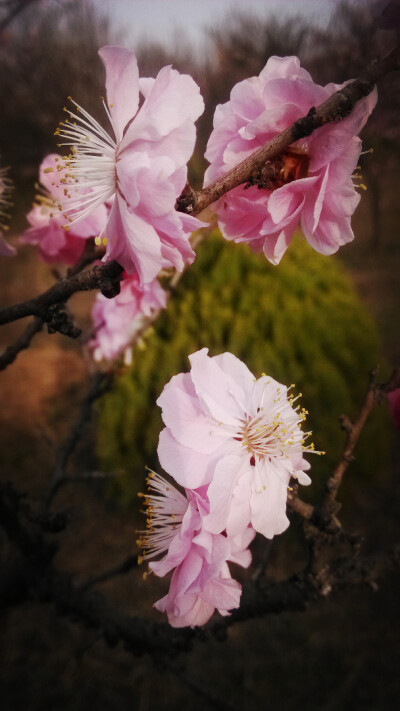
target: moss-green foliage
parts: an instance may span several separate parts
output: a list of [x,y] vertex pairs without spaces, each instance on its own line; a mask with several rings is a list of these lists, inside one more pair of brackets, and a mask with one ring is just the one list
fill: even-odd
[[[135,352],[133,365],[118,378],[112,392],[103,400],[100,411],[98,451],[103,467],[120,473],[120,490],[124,500],[129,501],[141,485],[144,465],[157,466],[156,445],[162,423],[159,410],[155,403],[164,386],[175,373],[188,370],[187,355],[206,345],[212,356],[226,350],[241,358],[256,376],[266,372],[285,384],[295,383],[297,391],[303,392],[302,404],[310,411],[306,426],[312,429],[316,448],[327,451],[326,457],[312,457],[315,491],[337,459],[343,440],[337,417],[344,412],[352,416],[356,414],[367,382],[368,370],[379,361],[379,344],[375,327],[359,300],[344,270],[335,259],[321,256],[310,249],[304,239],[295,239],[279,267],[271,266],[263,256],[255,256],[248,247],[226,243],[216,232],[199,249],[195,264],[185,274],[166,311],[146,339],[146,348]],[[382,461],[385,448],[381,419],[375,417],[364,435],[352,473],[364,482],[373,477]]]

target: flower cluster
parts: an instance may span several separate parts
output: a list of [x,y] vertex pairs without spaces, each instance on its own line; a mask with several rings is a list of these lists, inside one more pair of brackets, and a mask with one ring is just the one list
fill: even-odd
[[[67,232],[63,227],[63,219],[59,209],[61,202],[65,197],[65,190],[60,181],[65,180],[65,169],[62,156],[55,154],[49,154],[42,162],[40,168],[38,190],[34,204],[27,216],[30,228],[23,233],[20,238],[21,242],[38,246],[41,259],[47,263],[62,262],[69,264],[75,264],[82,254],[87,238],[98,235],[107,217],[108,211],[105,204],[98,205],[94,211],[76,224],[73,229]],[[81,196],[90,195],[90,189],[81,189]]]
[[108,240],[105,259],[116,259],[129,274],[138,273],[141,285],[153,281],[162,268],[174,266],[178,271],[194,261],[195,255],[189,243],[189,235],[204,224],[194,217],[175,211],[175,204],[187,181],[187,163],[193,151],[196,135],[194,122],[203,111],[204,105],[197,85],[190,76],[181,74],[169,66],[163,68],[155,79],[149,78],[139,79],[136,57],[132,51],[117,47],[104,47],[98,51],[106,71],[106,99],[102,101],[115,136],[110,135],[87,111],[71,99],[73,107],[65,110],[68,116],[55,133],[64,140],[58,146],[67,146],[71,153],[65,157],[61,173],[55,171],[56,184],[63,193],[59,206],[65,230],[72,229],[101,205],[110,202],[111,208],[99,231],[98,237]]
[[[78,260],[88,235],[106,246],[105,260],[116,259],[129,274],[137,274],[142,285],[151,283],[163,268],[175,267],[179,272],[196,257],[188,239],[191,233],[203,225],[198,219],[174,208],[186,185],[187,165],[195,144],[195,122],[205,108],[198,88],[191,76],[181,74],[169,66],[162,68],[156,78],[139,78],[136,55],[128,49],[109,46],[98,50],[106,72],[106,96],[102,104],[113,131],[109,133],[82,107],[70,98],[71,108],[64,108],[67,116],[55,133],[69,152],[65,157],[49,155],[41,165],[39,194],[28,218],[31,227],[23,234],[22,241],[38,244],[43,260],[73,263]],[[242,185],[226,193],[215,205],[222,233],[226,239],[249,244],[254,251],[261,252],[274,264],[279,262],[299,225],[310,244],[321,253],[330,254],[354,238],[349,220],[360,199],[353,180],[360,180],[356,168],[361,148],[359,134],[376,102],[376,90],[358,102],[350,115],[340,122],[331,122],[287,148],[263,176],[254,176],[255,185]],[[271,57],[259,76],[242,81],[232,89],[230,101],[217,107],[205,157],[211,162],[205,176],[205,186],[223,175],[314,107],[326,100],[340,87],[332,83],[322,87],[314,83],[295,57]],[[2,253],[12,253],[3,241]]]
[[[361,150],[361,141],[357,136],[375,106],[377,95],[376,90],[358,102],[349,116],[340,122],[331,122],[313,132],[310,136],[295,143],[281,155],[279,164],[271,175],[268,186],[237,187],[221,198],[216,205],[220,228],[225,238],[237,242],[247,242],[255,252],[263,252],[269,261],[275,264],[279,263],[298,225],[312,247],[323,254],[332,254],[354,237],[349,220],[360,199],[352,180]],[[232,89],[230,101],[217,107],[214,118],[214,129],[210,137],[205,155],[210,163],[205,175],[205,186],[222,176],[256,150],[328,98],[341,87],[332,83],[322,87],[313,82],[308,72],[301,68],[297,57],[274,57],[270,58],[258,77],[253,77],[240,82]]]
[[148,515],[148,533],[142,535],[139,543],[144,550],[143,560],[168,550],[166,557],[157,563],[150,563],[150,568],[156,575],[163,575],[175,567],[168,595],[156,604],[158,608],[167,612],[170,623],[177,626],[203,624],[216,608],[225,613],[239,605],[240,587],[231,580],[227,566],[229,560],[248,566],[251,559],[247,547],[257,531],[269,538],[283,532],[289,524],[286,512],[287,493],[291,478],[307,485],[311,481],[306,472],[310,465],[304,458],[304,452],[315,452],[313,444],[305,444],[310,433],[304,433],[301,428],[307,412],[296,403],[297,399],[287,387],[264,375],[257,380],[240,360],[229,352],[209,358],[207,348],[190,355],[191,371],[174,376],[164,389],[158,400],[166,427],[160,434],[158,454],[161,465],[185,490],[186,497],[157,475],[149,478],[150,487],[157,492],[145,496]]
[[125,362],[130,362],[131,352],[129,345],[145,326],[149,318],[153,314],[166,306],[167,295],[157,280],[141,286],[138,275],[125,275],[121,283],[121,291],[115,298],[109,299],[98,293],[92,312],[92,317],[94,328],[94,335],[89,344],[93,352],[95,360],[111,360],[125,352]]
[[143,555],[139,556],[140,563],[161,554],[167,553],[161,560],[149,562],[149,569],[160,577],[174,569],[168,594],[155,604],[156,609],[167,613],[170,624],[175,627],[204,625],[216,609],[224,616],[240,605],[241,585],[230,576],[228,561],[247,567],[252,562],[248,546],[256,533],[250,528],[234,537],[211,533],[205,529],[203,521],[209,510],[207,486],[194,490],[186,489],[184,494],[158,474],[149,470],[147,479],[149,493],[143,495],[147,518],[147,529],[141,532],[138,544],[143,550]]

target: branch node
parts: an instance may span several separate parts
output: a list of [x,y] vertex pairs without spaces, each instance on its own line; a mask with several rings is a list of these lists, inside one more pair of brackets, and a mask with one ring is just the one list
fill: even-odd
[[340,425],[342,430],[343,430],[350,434],[353,430],[354,425],[353,424],[353,423],[347,415],[341,415],[339,418]]
[[119,280],[104,279],[100,283],[100,290],[103,296],[104,296],[108,299],[114,298],[116,296],[120,293],[121,286]]

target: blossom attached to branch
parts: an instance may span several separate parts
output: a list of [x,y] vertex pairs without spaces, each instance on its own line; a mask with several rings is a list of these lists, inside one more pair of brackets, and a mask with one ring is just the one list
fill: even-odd
[[131,352],[129,345],[145,326],[147,321],[152,314],[166,307],[167,294],[156,279],[147,284],[141,285],[138,276],[135,274],[130,276],[126,274],[121,283],[121,289],[119,294],[112,299],[108,299],[101,294],[97,296],[92,313],[95,334],[90,343],[95,360],[110,360],[115,358],[125,351],[125,359],[129,361]]
[[[60,181],[65,181],[65,170],[62,157],[56,154],[50,154],[42,161],[39,172],[39,184],[35,202],[27,217],[30,227],[19,237],[21,242],[38,246],[40,257],[46,262],[50,263],[59,261],[67,264],[76,264],[80,258],[85,247],[86,239],[98,235],[107,217],[108,212],[105,204],[99,204],[94,211],[69,230],[63,228],[64,220],[58,207],[65,198],[66,187]],[[80,193],[82,198],[90,195],[90,191],[81,189]]]
[[[66,196],[61,202],[61,209],[66,227],[73,227],[102,203],[113,201],[109,216],[104,223],[100,236],[108,239],[105,259],[114,259],[129,273],[138,273],[141,284],[151,282],[163,267],[174,266],[179,272],[186,263],[192,263],[195,256],[189,242],[189,235],[203,224],[194,217],[175,211],[175,202],[185,186],[187,177],[187,163],[193,151],[196,135],[194,122],[203,111],[204,105],[197,85],[190,76],[181,74],[169,66],[163,68],[154,80],[149,78],[139,80],[137,62],[134,52],[118,47],[104,47],[98,51],[106,70],[106,99],[103,103],[115,136],[110,136],[86,110],[71,100],[74,106],[66,111],[69,117],[56,132],[64,141],[57,145],[69,147],[70,153],[65,159],[66,175],[61,181],[61,187],[66,188]],[[82,195],[82,189],[90,188],[90,193]],[[140,93],[143,97],[143,103],[139,109]]]
[[[375,106],[377,94],[375,89],[371,94],[357,102],[350,115],[339,122],[332,122],[314,131],[311,135],[296,142],[282,153],[277,161],[266,163],[262,169],[252,176],[248,184],[234,188],[215,204],[220,226],[226,239],[249,244],[255,252],[262,252],[274,264],[279,263],[298,225],[313,248],[324,254],[333,254],[341,246],[354,238],[349,220],[360,199],[355,189],[352,178],[361,150],[361,141],[357,136]],[[315,107],[325,101],[341,87],[332,83],[322,87],[313,82],[308,72],[301,68],[297,57],[271,57],[259,76],[242,81],[233,88],[229,102],[217,107],[214,119],[214,129],[210,137],[205,156],[211,163],[205,174],[205,186],[220,177]]]
[[164,389],[157,402],[162,409],[162,416],[166,426],[159,438],[158,454],[161,466],[183,486],[192,490],[207,484],[210,510],[204,521],[205,529],[218,534],[226,529],[228,536],[239,534],[250,524],[257,531],[269,538],[284,531],[289,524],[286,514],[286,504],[288,488],[291,477],[306,485],[311,482],[306,472],[310,466],[303,456],[304,452],[314,452],[314,445],[305,443],[310,433],[304,433],[301,428],[307,412],[294,404],[297,400],[287,387],[264,375],[257,380],[243,363],[232,354],[226,353],[210,358],[205,348],[189,356],[191,372],[174,376]]

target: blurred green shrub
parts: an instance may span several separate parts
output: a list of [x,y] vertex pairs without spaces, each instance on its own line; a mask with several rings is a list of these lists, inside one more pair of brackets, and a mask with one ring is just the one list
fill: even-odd
[[[226,243],[216,231],[199,249],[195,264],[185,274],[168,307],[146,339],[146,347],[135,351],[133,365],[116,380],[114,388],[102,401],[99,408],[98,453],[102,467],[122,474],[117,479],[118,492],[127,504],[142,485],[145,464],[157,468],[156,446],[162,425],[159,409],[155,403],[164,386],[175,373],[189,370],[187,355],[206,345],[212,356],[226,350],[241,358],[256,376],[266,372],[285,384],[295,383],[297,392],[303,392],[302,403],[310,412],[306,425],[312,430],[316,449],[326,450],[326,456],[311,458],[314,474],[312,491],[317,492],[339,456],[344,436],[338,424],[338,416],[345,411],[351,417],[357,413],[367,384],[369,369],[379,361],[379,341],[374,324],[359,300],[343,267],[333,258],[323,257],[312,250],[303,239],[296,238],[278,268],[270,265],[263,256],[254,255],[247,246]],[[352,478],[363,482],[373,479],[384,465],[386,448],[383,419],[375,415],[364,432],[352,470]]]

